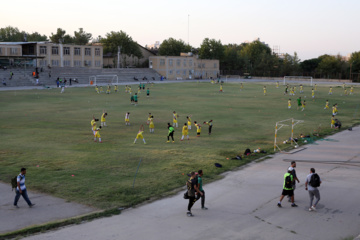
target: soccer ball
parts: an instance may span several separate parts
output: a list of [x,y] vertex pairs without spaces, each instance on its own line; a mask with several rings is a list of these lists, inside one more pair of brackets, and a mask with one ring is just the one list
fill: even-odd
[[296,146],[295,144],[295,148],[298,148],[297,144]]

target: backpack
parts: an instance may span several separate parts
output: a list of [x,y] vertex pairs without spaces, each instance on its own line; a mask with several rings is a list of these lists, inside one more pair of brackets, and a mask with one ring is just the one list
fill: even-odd
[[285,181],[285,186],[283,187],[290,189],[292,189],[293,188],[292,183],[291,175],[289,174],[290,175],[286,176]]
[[318,174],[314,173],[315,174],[312,174],[309,184],[311,186],[315,188],[320,186],[320,178]]
[[[11,179],[12,191],[17,188],[17,179],[18,175],[12,178]],[[21,175],[20,177],[20,181],[22,179]]]

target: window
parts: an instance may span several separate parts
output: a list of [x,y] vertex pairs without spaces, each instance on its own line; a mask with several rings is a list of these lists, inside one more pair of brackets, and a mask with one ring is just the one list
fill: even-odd
[[40,46],[40,55],[46,55],[47,53],[47,47],[45,46]]
[[201,63],[198,63],[198,68],[201,68]]
[[181,60],[179,58],[177,61],[177,65],[179,68],[181,64]]
[[52,66],[59,66],[59,60],[52,60],[51,63]]
[[217,63],[214,63],[214,68],[217,68]]
[[173,70],[170,70],[169,73],[169,75],[173,75]]
[[81,49],[77,47],[75,47],[74,50],[74,55],[81,55]]
[[39,61],[40,65],[40,66],[44,67],[42,66],[47,66],[47,60],[41,60]]
[[66,55],[70,55],[70,47],[64,47],[63,50],[63,54]]
[[173,60],[171,59],[169,59],[169,66],[173,66]]
[[85,55],[87,56],[91,56],[91,48],[85,48]]
[[54,47],[53,45],[52,50],[52,55],[58,55],[58,47]]
[[11,55],[16,55],[18,53],[18,49],[16,48],[10,48],[10,51]]
[[[85,60],[84,62],[84,66],[91,67],[91,61],[89,61]],[[86,51],[85,50],[85,52],[86,52]]]
[[178,75],[180,75],[180,70],[177,70],[176,73]]
[[64,67],[70,67],[71,66],[70,62],[71,64],[70,60],[64,60],[63,63]]
[[202,68],[205,68],[205,63],[202,63]]
[[75,60],[74,63],[74,67],[81,67],[81,61],[79,60]]
[[100,56],[100,48],[95,48],[95,56]]
[[160,59],[160,66],[164,66],[165,64],[165,59]]
[[189,67],[192,67],[193,65],[193,64],[192,60],[189,60]]
[[95,61],[95,67],[101,67],[101,61]]
[[186,72],[188,71],[184,70],[183,71],[183,76],[186,76]]
[[183,65],[185,68],[187,63],[186,59],[184,59],[183,64]]

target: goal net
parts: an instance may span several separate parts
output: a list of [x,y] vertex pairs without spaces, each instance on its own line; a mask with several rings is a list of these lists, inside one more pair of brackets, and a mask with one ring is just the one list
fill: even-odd
[[283,85],[285,85],[290,81],[310,81],[310,86],[313,86],[313,78],[308,76],[284,76],[283,83]]
[[108,85],[106,84],[117,85],[119,83],[117,75],[97,75],[95,76],[90,76],[89,79],[89,85]]
[[289,143],[292,145],[295,145],[293,146],[298,147],[298,143],[295,141],[294,140],[294,128],[297,124],[305,122],[302,120],[296,120],[292,118],[291,118],[289,119],[288,119],[276,122],[275,129],[274,147],[274,151],[276,151],[277,148],[280,152],[281,150],[279,146],[279,140],[278,131],[282,128],[291,126],[291,132],[292,133],[288,134],[283,133],[281,137],[285,139],[282,143],[284,144]]

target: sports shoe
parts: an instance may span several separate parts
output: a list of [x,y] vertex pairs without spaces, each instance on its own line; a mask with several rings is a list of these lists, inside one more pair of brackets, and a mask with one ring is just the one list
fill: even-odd
[[168,144],[170,141],[167,141]]
[[277,206],[280,208],[283,206],[279,203],[277,203]]
[[203,207],[200,209],[204,210],[208,210],[208,208],[207,207]]
[[310,206],[309,211],[309,212],[313,211],[313,210]]
[[187,211],[187,216],[190,217],[194,216],[193,215],[190,211],[188,213]]
[[291,207],[297,207],[299,206],[294,203],[293,204],[292,202]]
[[315,206],[311,206],[311,209],[314,211],[316,211],[316,207]]
[[175,141],[172,141],[173,144]]
[[183,139],[180,139],[180,141],[183,141]]
[[36,205],[34,204],[29,205],[30,208]]

